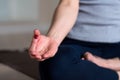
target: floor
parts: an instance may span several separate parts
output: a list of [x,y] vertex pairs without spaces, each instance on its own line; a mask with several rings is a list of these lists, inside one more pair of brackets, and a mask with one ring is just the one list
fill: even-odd
[[38,67],[38,62],[30,58],[28,54],[28,51],[26,49],[23,51],[16,51],[18,50],[14,51],[7,50],[3,50],[1,51],[0,49],[0,80],[40,80],[39,73],[39,68],[38,70],[39,65]]
[[36,80],[34,79],[33,78],[22,73],[6,65],[2,64],[0,64],[0,80]]

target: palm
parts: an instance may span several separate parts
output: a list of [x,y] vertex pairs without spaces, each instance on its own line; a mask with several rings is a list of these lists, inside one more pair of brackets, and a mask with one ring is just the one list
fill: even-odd
[[39,53],[40,54],[44,56],[42,57],[46,57],[44,58],[49,57],[50,57],[54,56],[57,50],[57,45],[56,41],[50,38],[43,35],[42,34],[39,38],[37,45],[39,46],[35,46],[38,48],[36,48]]
[[36,32],[35,31],[34,36],[31,47],[30,48],[30,55],[31,53],[33,57],[39,60],[43,60],[54,56],[57,51],[58,46],[55,40],[49,37],[47,37],[43,35],[42,35],[38,32],[40,31]]

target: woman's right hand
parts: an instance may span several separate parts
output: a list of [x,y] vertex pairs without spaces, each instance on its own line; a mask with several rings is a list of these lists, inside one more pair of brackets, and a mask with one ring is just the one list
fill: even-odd
[[35,29],[37,30],[34,30],[34,35],[29,49],[29,53],[31,57],[32,58],[33,58],[39,61],[43,61],[49,58],[54,56],[56,53],[58,49],[58,43],[53,39],[44,35],[41,35],[39,30]]

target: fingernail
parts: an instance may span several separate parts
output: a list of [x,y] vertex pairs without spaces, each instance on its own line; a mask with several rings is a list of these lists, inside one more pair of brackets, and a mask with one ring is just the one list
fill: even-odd
[[37,39],[38,37],[38,35],[34,35],[34,38]]

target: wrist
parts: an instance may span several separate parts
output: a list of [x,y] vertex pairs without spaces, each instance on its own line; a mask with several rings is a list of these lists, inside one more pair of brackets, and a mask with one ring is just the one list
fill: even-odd
[[55,34],[49,34],[48,32],[47,37],[51,38],[58,46],[59,46],[62,41],[60,36],[54,33]]

